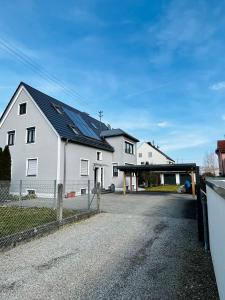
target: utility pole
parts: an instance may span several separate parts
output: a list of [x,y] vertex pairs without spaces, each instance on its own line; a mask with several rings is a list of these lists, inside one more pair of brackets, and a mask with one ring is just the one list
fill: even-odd
[[102,131],[102,120],[101,122],[103,115],[103,111],[100,110],[98,113],[99,118],[100,122],[100,134]]

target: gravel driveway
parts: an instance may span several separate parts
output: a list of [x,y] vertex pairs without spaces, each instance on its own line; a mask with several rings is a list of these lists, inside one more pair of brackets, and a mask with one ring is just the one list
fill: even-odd
[[85,221],[69,226],[53,234],[19,246],[0,255],[0,299],[141,299],[218,299],[210,256],[204,252],[197,242],[197,225],[194,219],[195,203],[188,195],[163,194],[139,195],[134,194],[125,196],[109,194],[104,196],[102,202],[103,213]]

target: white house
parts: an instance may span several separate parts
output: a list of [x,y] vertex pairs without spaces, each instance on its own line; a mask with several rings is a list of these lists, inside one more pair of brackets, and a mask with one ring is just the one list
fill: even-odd
[[[93,118],[89,115],[51,97],[26,84],[21,82],[15,92],[0,119],[0,148],[9,145],[12,159],[12,180],[26,180],[30,179],[40,181],[56,180],[61,183],[70,182],[84,182],[84,186],[75,192],[79,193],[86,192],[88,178],[90,180],[93,187],[97,182],[101,182],[101,187],[107,189],[113,183],[117,189],[122,188],[123,184],[122,174],[117,169],[117,165],[133,164],[137,164],[137,155],[136,144],[138,140],[120,129],[110,129],[103,123]],[[136,181],[134,177],[133,180],[134,186]]]
[[[159,148],[159,147],[150,142],[143,142],[138,145],[137,150],[137,161],[138,165],[149,164],[173,164],[176,162],[175,161],[162,151]],[[184,184],[185,180],[191,177],[187,174],[170,173],[172,172],[168,173],[161,173],[160,176],[160,183],[163,184]]]

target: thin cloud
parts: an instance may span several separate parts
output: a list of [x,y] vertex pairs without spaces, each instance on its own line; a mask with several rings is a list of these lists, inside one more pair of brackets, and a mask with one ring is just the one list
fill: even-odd
[[225,89],[225,81],[221,81],[221,82],[216,83],[210,86],[211,91],[212,90],[215,90],[216,91]]
[[167,121],[164,121],[157,123],[157,126],[163,128],[165,128],[171,126],[171,124]]

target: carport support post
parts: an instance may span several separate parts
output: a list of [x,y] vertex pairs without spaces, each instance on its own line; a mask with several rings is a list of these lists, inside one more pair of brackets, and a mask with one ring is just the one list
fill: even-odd
[[138,192],[138,172],[136,172],[136,192]]
[[57,204],[57,221],[61,222],[62,221],[63,205],[63,184],[58,184],[58,189]]
[[194,199],[195,197],[195,186],[194,173],[195,172],[191,171],[192,186],[192,195]]
[[130,192],[132,192],[132,172],[130,175]]
[[123,195],[126,195],[126,174],[124,171],[123,176]]

